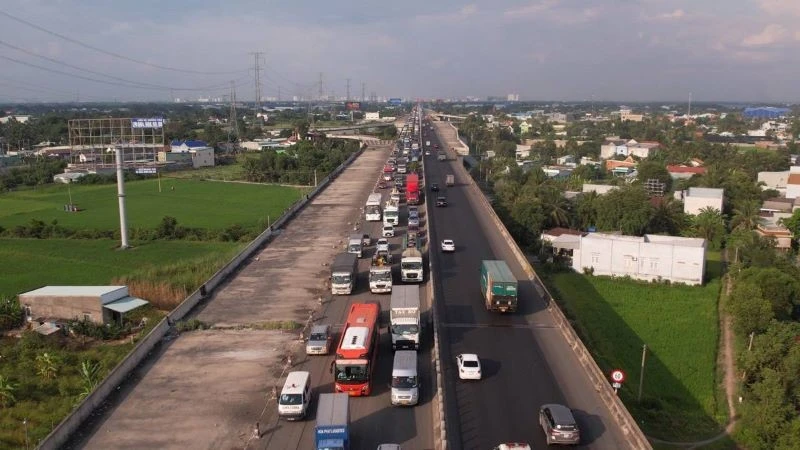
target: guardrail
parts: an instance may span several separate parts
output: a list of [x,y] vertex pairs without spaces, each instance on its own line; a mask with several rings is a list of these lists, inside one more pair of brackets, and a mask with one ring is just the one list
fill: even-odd
[[63,420],[36,447],[42,450],[54,450],[62,447],[95,410],[103,404],[112,392],[116,391],[130,374],[152,351],[159,344],[169,331],[172,323],[184,318],[200,301],[204,299],[220,285],[260,248],[283,226],[345,170],[365,150],[363,146],[326,177],[303,199],[296,202],[277,220],[250,243],[236,256],[184,300],[153,328],[145,337],[141,339],[126,357],[112,369],[102,382]]
[[546,304],[564,338],[570,346],[601,399],[606,406],[628,442],[633,449],[651,450],[652,446],[625,406],[613,390],[608,380],[557,304],[554,299],[496,213],[485,195],[464,167],[463,163],[459,160],[459,169],[462,179],[466,178],[469,182],[463,183],[475,192],[474,198],[480,199],[483,207],[488,211],[491,218],[497,228],[501,233],[528,277]]

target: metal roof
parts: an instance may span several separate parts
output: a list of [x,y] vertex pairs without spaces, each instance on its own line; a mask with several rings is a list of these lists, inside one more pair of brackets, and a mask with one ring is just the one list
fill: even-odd
[[148,301],[138,298],[129,296],[123,298],[107,304],[103,305],[103,307],[120,313],[125,313],[145,305],[149,303]]
[[63,296],[61,297],[76,296],[84,297],[91,296],[102,296],[127,287],[125,286],[46,286],[44,287],[21,294],[22,295]]

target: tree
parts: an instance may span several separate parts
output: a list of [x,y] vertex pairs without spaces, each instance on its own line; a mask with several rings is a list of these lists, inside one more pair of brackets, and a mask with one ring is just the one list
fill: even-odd
[[734,320],[734,324],[738,332],[742,335],[747,335],[753,332],[761,332],[766,328],[774,316],[772,306],[768,300],[764,299],[759,288],[751,283],[741,282],[737,282],[731,293],[728,303],[728,310],[731,314]]
[[734,206],[733,212],[733,216],[731,220],[731,229],[739,229],[752,230],[756,228],[760,221],[760,206],[758,202],[753,200],[745,200]]
[[665,184],[665,192],[669,192],[672,184],[672,179],[663,162],[648,159],[640,162],[637,168],[638,176],[638,180],[644,183],[651,179],[655,179]]
[[696,215],[690,219],[691,225],[687,233],[691,236],[706,239],[710,246],[715,249],[719,248],[726,231],[724,217],[720,211],[711,207],[705,207]]
[[768,300],[772,305],[773,312],[776,318],[780,320],[790,320],[795,307],[800,304],[800,282],[797,278],[797,274],[791,275],[777,268],[772,267],[762,268],[757,268],[753,267],[742,271],[737,277],[736,281],[750,284],[758,287],[763,298]]
[[16,385],[11,382],[6,376],[0,375],[0,406],[5,408],[10,406],[15,403],[16,399],[14,394],[16,390]]
[[597,201],[597,225],[600,230],[609,231],[620,231],[624,234],[639,236],[643,235],[647,228],[652,214],[652,206],[646,193],[640,185],[631,185],[615,189],[604,195],[599,197]]
[[575,206],[574,226],[582,230],[586,230],[597,225],[597,205],[599,197],[596,191],[592,191],[578,195]]
[[800,238],[800,209],[795,209],[790,217],[781,219],[780,223],[789,230],[792,234],[795,241]]
[[58,369],[57,359],[51,354],[47,352],[39,354],[36,358],[36,370],[40,377],[45,380],[50,380],[56,377]]
[[648,226],[648,232],[653,234],[664,233],[675,236],[680,235],[687,226],[689,220],[683,211],[683,207],[681,203],[677,201],[672,197],[662,197],[661,199],[653,209]]

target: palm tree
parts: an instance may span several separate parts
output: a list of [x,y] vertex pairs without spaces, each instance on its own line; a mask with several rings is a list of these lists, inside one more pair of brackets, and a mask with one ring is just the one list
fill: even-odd
[[8,407],[14,404],[16,400],[14,394],[16,387],[9,379],[4,376],[0,375],[0,406],[4,407]]
[[692,227],[690,232],[693,236],[706,239],[711,245],[715,247],[719,244],[721,239],[725,232],[725,224],[724,217],[719,210],[711,207],[705,207],[700,210],[699,214],[692,219]]
[[46,380],[50,380],[56,377],[58,370],[58,364],[57,359],[49,353],[45,352],[36,357],[36,364],[37,372],[42,379]]
[[686,216],[683,211],[682,205],[672,197],[668,196],[661,199],[654,208],[648,227],[650,233],[666,233],[672,235],[678,235],[685,228],[687,221]]
[[734,230],[740,229],[749,230],[754,230],[760,221],[760,206],[758,202],[753,200],[748,200],[741,202],[734,207],[731,222],[731,229]]

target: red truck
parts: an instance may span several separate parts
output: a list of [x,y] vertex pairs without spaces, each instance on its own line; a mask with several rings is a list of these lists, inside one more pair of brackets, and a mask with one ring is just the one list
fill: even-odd
[[418,205],[420,201],[419,181],[419,177],[416,173],[412,173],[406,176],[406,198],[407,204],[412,205]]

